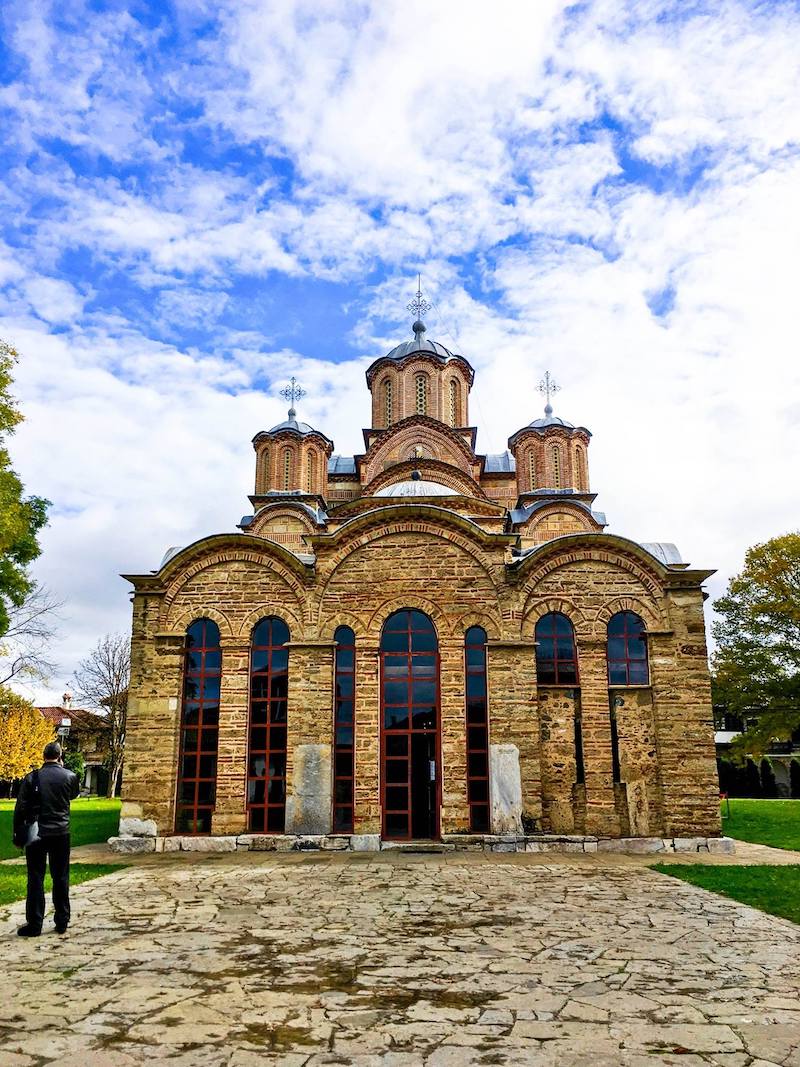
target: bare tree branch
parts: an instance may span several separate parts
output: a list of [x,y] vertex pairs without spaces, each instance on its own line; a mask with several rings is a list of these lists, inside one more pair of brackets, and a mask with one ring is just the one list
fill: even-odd
[[126,728],[128,692],[130,677],[130,637],[118,634],[102,637],[90,654],[80,663],[73,677],[73,686],[80,700],[101,715],[110,727],[108,767],[109,775],[109,796],[114,796],[123,762]]
[[11,606],[9,610],[9,627],[0,641],[0,686],[15,678],[46,682],[58,666],[48,657],[49,648],[58,632],[59,612],[64,603],[57,600],[45,586],[36,585],[20,606]]

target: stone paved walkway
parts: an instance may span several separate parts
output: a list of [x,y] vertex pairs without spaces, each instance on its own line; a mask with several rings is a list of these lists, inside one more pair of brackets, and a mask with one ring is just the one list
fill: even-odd
[[57,1062],[63,1067],[127,1067],[152,1062],[198,1067],[340,1064],[443,1067],[464,1064],[606,1065],[759,1067],[800,1065],[800,928],[653,872],[641,864],[569,862],[525,856],[248,854],[181,862],[164,857],[74,889],[74,925],[65,939],[50,933],[28,943],[13,936],[22,906],[6,911],[0,930],[0,1066],[17,1067]]

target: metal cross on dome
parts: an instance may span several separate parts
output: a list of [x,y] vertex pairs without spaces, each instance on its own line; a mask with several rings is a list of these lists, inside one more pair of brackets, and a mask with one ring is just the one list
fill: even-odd
[[290,381],[290,385],[280,391],[280,395],[286,400],[290,402],[289,417],[293,417],[296,413],[294,405],[296,400],[300,399],[306,395],[306,391],[300,387],[293,375]]
[[552,414],[551,396],[554,396],[556,392],[560,391],[560,387],[551,377],[549,371],[546,371],[544,377],[540,382],[538,386],[538,390],[546,399],[545,414],[548,416]]
[[418,274],[418,288],[415,299],[407,305],[407,310],[414,314],[417,321],[421,320],[422,316],[426,314],[432,307],[423,297],[421,289],[421,274]]

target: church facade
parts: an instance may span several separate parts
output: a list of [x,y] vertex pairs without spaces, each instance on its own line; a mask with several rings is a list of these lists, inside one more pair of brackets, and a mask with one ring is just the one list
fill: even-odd
[[238,836],[240,842],[283,835],[349,837],[351,842],[465,841],[486,835],[587,838],[714,838],[721,832],[701,586],[712,572],[688,567],[670,544],[641,544],[607,531],[589,481],[590,432],[553,415],[549,375],[545,414],[512,434],[502,455],[479,455],[468,409],[474,372],[468,361],[430,338],[419,320],[412,335],[366,370],[372,413],[360,455],[340,456],[324,432],[296,419],[294,380],[288,419],[254,437],[255,477],[252,508],[235,533],[216,533],[168,554],[157,572],[125,576],[133,585],[132,666],[123,797],[123,825],[146,825],[160,837]]

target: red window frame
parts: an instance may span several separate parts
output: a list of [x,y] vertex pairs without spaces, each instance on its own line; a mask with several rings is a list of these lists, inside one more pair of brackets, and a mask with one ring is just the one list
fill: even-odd
[[252,630],[250,657],[250,683],[246,804],[249,830],[254,833],[283,833],[285,828],[287,734],[288,704],[288,649],[284,646],[290,638],[288,626],[280,617],[270,616],[260,620]]
[[[647,642],[644,636],[645,624],[638,614],[627,610],[615,613],[609,621],[607,627],[607,659],[608,681],[610,686],[630,686],[641,685],[646,686],[650,684]],[[619,643],[623,645],[619,655]]]
[[[430,835],[434,839],[439,837],[439,811],[441,800],[440,746],[441,702],[440,656],[438,638],[431,619],[422,612],[411,609],[394,612],[384,623],[380,645],[381,786],[382,830],[384,838],[395,840],[409,840],[413,838],[412,776],[413,768],[413,745],[415,734],[434,738],[435,786],[433,804],[433,824]],[[423,665],[432,671],[435,680],[433,712],[436,720],[432,727],[414,727],[414,701],[415,659],[432,659],[432,664]],[[390,672],[393,666],[388,660],[406,658],[406,667],[399,666],[396,684],[406,683],[406,699],[395,702],[386,700],[388,686],[394,679]],[[394,708],[401,719],[405,711],[405,725],[386,727],[386,720]],[[393,797],[406,789],[406,805],[399,805]],[[415,626],[417,618],[424,620],[424,626]],[[427,706],[427,702],[417,704],[418,709]],[[398,648],[386,648],[386,644],[395,644]],[[418,682],[430,679],[417,677]]]
[[219,708],[222,662],[219,630],[215,622],[206,617],[192,622],[187,629],[183,684],[175,826],[177,834],[210,834],[216,796]]
[[[535,630],[537,671],[537,684],[542,685],[551,685],[578,686],[580,680],[574,630],[570,619],[561,612],[549,612],[541,617],[537,622]],[[562,655],[561,643],[570,642],[569,655]],[[559,620],[566,624],[559,629]],[[552,678],[547,677],[552,670]]]
[[356,658],[355,635],[351,627],[341,626],[336,629],[334,636],[336,643],[334,671],[334,762],[333,785],[333,832],[338,833],[352,833],[354,826],[354,766],[355,744],[355,675]]
[[484,629],[476,626],[469,629],[465,636],[465,700],[467,747],[467,778],[470,830],[474,833],[490,833],[488,696],[486,644],[488,638]]

